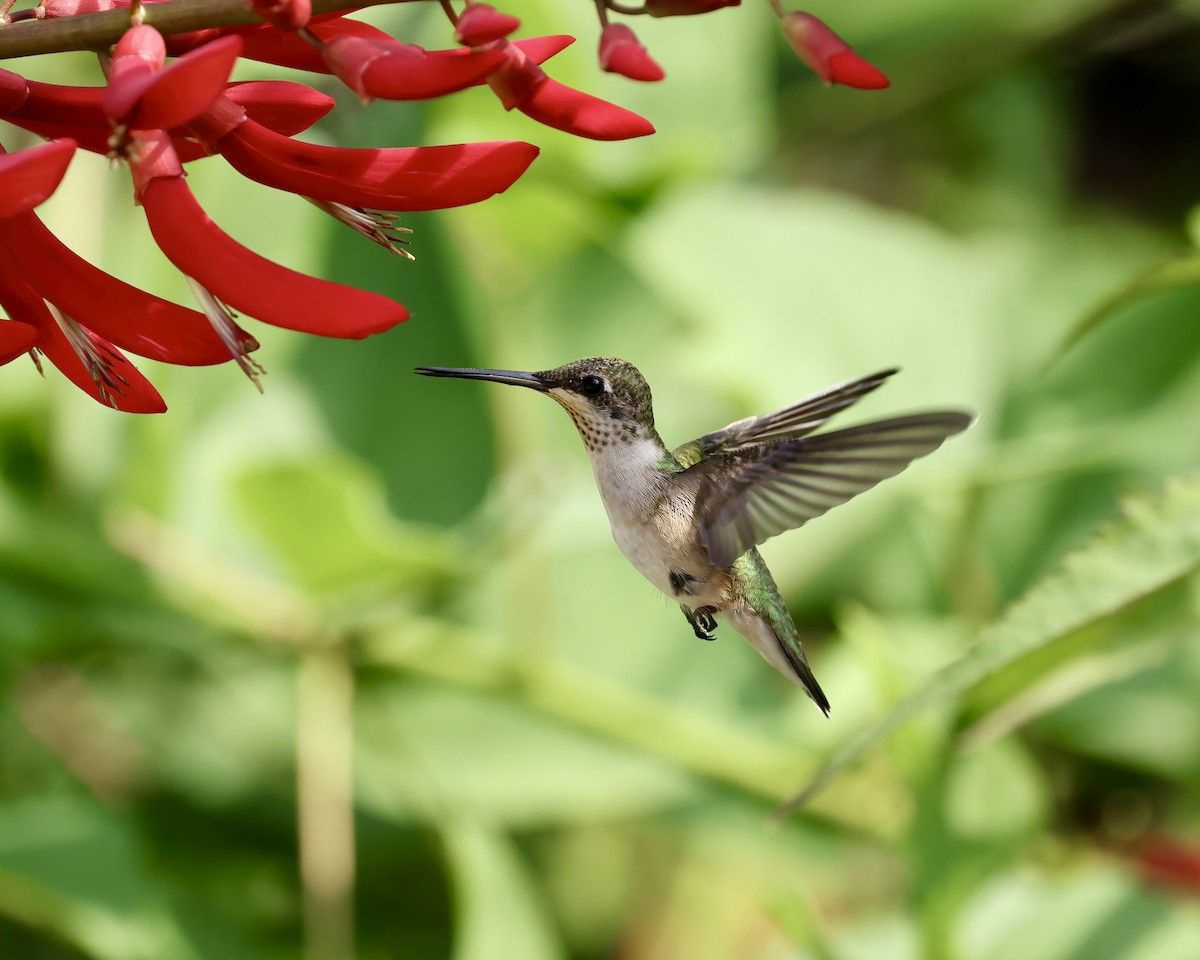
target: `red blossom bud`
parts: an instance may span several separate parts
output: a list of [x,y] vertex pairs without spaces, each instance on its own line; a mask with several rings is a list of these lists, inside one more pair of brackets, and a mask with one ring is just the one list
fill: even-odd
[[818,18],[805,12],[792,12],[783,17],[781,24],[787,38],[798,55],[818,76],[827,86],[836,83],[860,89],[882,89],[891,85],[886,75],[855,53],[851,47]]
[[76,149],[76,143],[69,138],[0,156],[0,219],[27,212],[45,201],[58,186]]
[[[131,167],[151,232],[163,253],[183,273],[234,309],[269,324],[308,333],[345,338],[360,338],[391,328],[409,315],[403,306],[380,295],[302,274],[253,253],[223,232],[199,206],[182,175],[145,175],[133,161]],[[169,142],[165,134],[157,134],[158,139]]]
[[330,69],[365,102],[375,98],[391,100],[420,100],[437,98],[479,83],[504,61],[504,53],[497,48],[445,51],[427,51],[417,45],[403,44],[393,40],[382,41],[344,36],[325,45],[321,53]]
[[647,14],[653,17],[683,16],[705,14],[727,6],[736,6],[740,5],[740,0],[646,0],[644,6]]
[[279,29],[286,31],[294,31],[308,24],[312,14],[311,0],[251,0],[251,4],[256,13]]
[[128,56],[119,62],[127,68],[118,71],[118,61],[115,56],[104,103],[105,112],[111,121],[136,129],[168,129],[184,125],[206,109],[222,93],[242,48],[242,40],[235,35],[214,40],[179,58],[165,68],[142,72],[137,60]]
[[291,136],[307,129],[324,116],[335,106],[335,100],[322,92],[297,82],[280,80],[233,82],[226,87],[225,97],[242,107],[249,118],[282,135]]
[[422,147],[366,149],[343,148],[305,143],[282,136],[225,108],[218,108],[192,124],[193,132],[245,176],[260,183],[313,199],[378,210],[405,211],[440,209],[479,202],[503,191],[516,181],[538,155],[538,148],[516,140]]
[[624,24],[610,23],[605,28],[602,34],[599,47],[599,64],[606,71],[619,74],[633,80],[648,82],[660,81],[666,76],[661,66],[651,58],[632,30]]
[[456,42],[474,47],[505,38],[519,28],[520,20],[514,16],[498,11],[490,5],[483,3],[470,3],[459,17],[455,27],[454,38]]
[[565,85],[549,77],[515,44],[502,41],[506,56],[505,64],[488,76],[488,82],[506,110],[516,109],[542,124],[581,137],[600,140],[619,140],[648,135],[654,132],[654,127],[644,118],[628,110]]

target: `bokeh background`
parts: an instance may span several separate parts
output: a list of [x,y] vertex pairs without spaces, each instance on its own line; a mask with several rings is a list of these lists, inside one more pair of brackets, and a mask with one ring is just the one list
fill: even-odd
[[[328,342],[254,325],[268,373],[261,397],[236,369],[149,368],[171,411],[139,420],[92,404],[56,373],[15,362],[0,380],[0,956],[41,960],[146,958],[812,960],[1162,960],[1200,957],[1200,738],[1197,565],[1200,547],[1200,227],[1200,2],[870,0],[812,7],[894,80],[883,94],[822,88],[790,54],[766,8],[634,24],[669,78],[648,88],[598,74],[589,5],[530,0],[519,7],[525,34],[571,32],[583,39],[554,62],[556,77],[644,113],[659,133],[625,145],[582,142],[504,113],[485,90],[421,106],[343,102],[315,136],[359,146],[513,137],[540,143],[543,156],[509,193],[475,208],[409,217],[416,263],[391,258],[296,199],[246,182],[216,161],[194,165],[189,182],[216,221],[250,247],[292,266],[390,294],[413,309],[409,323],[365,342]],[[978,424],[903,476],[764,548],[834,707],[829,721],[726,628],[708,645],[618,555],[575,431],[556,405],[525,391],[411,376],[418,363],[542,369],[595,353],[631,359],[654,386],[659,429],[670,445],[883,366],[904,368],[856,417],[949,406],[978,410]],[[80,155],[43,215],[77,251],[127,280],[188,303],[186,288],[152,244],[122,171]],[[368,17],[404,39],[444,46],[446,25],[434,8],[371,11]],[[82,55],[19,66],[40,79],[97,84],[94,61]],[[833,759],[837,776],[808,804],[773,828],[769,815]]]

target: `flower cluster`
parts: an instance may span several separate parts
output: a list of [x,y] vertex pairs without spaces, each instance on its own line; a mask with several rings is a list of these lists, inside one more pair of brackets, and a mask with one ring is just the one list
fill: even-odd
[[[153,26],[170,7],[176,15],[187,3],[144,4],[135,0],[44,0],[28,10],[10,12],[11,0],[0,12],[0,40],[22,29],[15,21],[34,18],[62,25],[118,23],[111,48],[100,56],[105,85],[85,88],[43,83],[0,69],[0,118],[50,141],[44,145],[0,156],[0,245],[8,258],[0,279],[0,365],[28,352],[37,360],[43,355],[75,384],[101,402],[129,412],[161,412],[166,404],[125,353],[173,364],[204,365],[234,361],[257,383],[256,340],[234,321],[237,314],[304,333],[357,339],[391,328],[408,316],[404,306],[382,296],[290,270],[238,244],[207,216],[186,184],[186,165],[218,156],[250,180],[300,196],[391,252],[408,256],[398,214],[475,203],[508,189],[537,157],[538,147],[519,141],[357,149],[314,145],[295,138],[334,107],[333,99],[306,85],[288,81],[232,82],[231,73],[241,57],[336,77],[362,99],[427,100],[477,86],[490,88],[504,108],[576,136],[601,140],[629,139],[653,133],[651,123],[633,112],[556,81],[541,66],[574,41],[568,35],[509,39],[520,29],[520,20],[485,3],[440,4],[451,21],[454,48],[428,51],[344,15],[351,0],[227,0],[230,11],[253,14],[245,24],[217,27],[171,19],[170,29]],[[128,167],[133,192],[159,248],[188,281],[199,310],[162,300],[112,277],[73,253],[46,228],[33,209],[54,191],[77,148],[105,155]],[[661,17],[710,12],[739,0],[648,0],[642,9],[601,2],[600,63],[603,69],[648,82],[665,75],[626,25],[607,22],[608,11]],[[788,39],[824,81],[883,87],[887,81],[810,14],[780,12]]]

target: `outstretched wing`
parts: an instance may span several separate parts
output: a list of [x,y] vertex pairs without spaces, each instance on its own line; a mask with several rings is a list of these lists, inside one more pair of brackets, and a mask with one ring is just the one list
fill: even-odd
[[735,451],[744,447],[765,442],[799,438],[816,430],[832,416],[874,390],[898,370],[894,368],[840,384],[775,412],[736,421],[719,430],[684,444],[673,451],[673,456],[685,468],[712,456]]
[[817,435],[760,444],[702,459],[686,472],[702,477],[695,506],[701,538],[714,565],[724,568],[756,544],[803,524],[903,470],[911,461],[936,449],[949,437],[967,428],[973,417],[961,412],[947,411],[904,416]]

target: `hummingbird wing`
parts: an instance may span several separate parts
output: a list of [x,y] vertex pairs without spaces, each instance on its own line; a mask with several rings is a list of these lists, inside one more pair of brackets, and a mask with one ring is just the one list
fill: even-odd
[[684,472],[700,477],[695,509],[701,539],[714,565],[725,569],[752,547],[784,531],[798,527],[903,470],[913,460],[938,448],[947,438],[965,429],[974,419],[963,412],[945,411],[897,417],[817,435],[760,444],[703,459]]
[[777,411],[736,421],[721,429],[684,444],[673,451],[673,456],[685,469],[711,456],[770,441],[800,438],[816,430],[835,414],[856,402],[862,397],[878,387],[898,370],[893,368],[840,384]]

